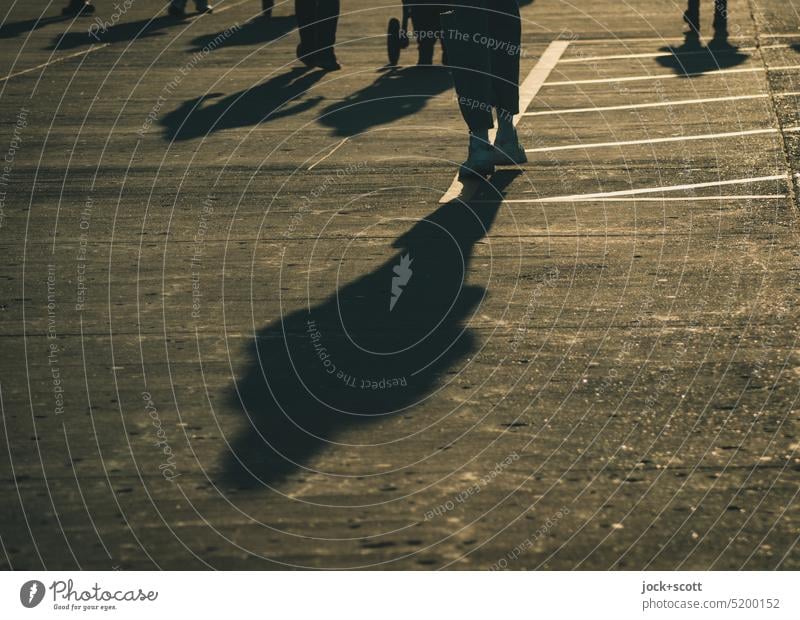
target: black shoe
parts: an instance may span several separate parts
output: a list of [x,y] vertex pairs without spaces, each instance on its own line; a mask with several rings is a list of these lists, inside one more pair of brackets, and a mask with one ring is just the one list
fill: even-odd
[[187,15],[184,9],[175,5],[170,3],[167,10],[169,16],[180,19],[186,19]]
[[196,3],[196,12],[199,14],[208,14],[213,13],[213,6],[212,6],[206,2]]
[[321,68],[327,71],[336,71],[342,69],[336,58],[333,52],[319,52],[313,56],[313,62],[314,66]]
[[313,67],[317,66],[315,61],[316,53],[311,53],[304,47],[302,43],[298,43],[296,50],[296,56],[305,66],[309,67]]
[[69,16],[87,16],[93,14],[95,11],[95,7],[90,3],[83,0],[72,0],[62,11],[62,15]]

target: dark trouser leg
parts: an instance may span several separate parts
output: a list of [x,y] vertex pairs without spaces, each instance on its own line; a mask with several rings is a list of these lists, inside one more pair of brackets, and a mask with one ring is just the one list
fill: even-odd
[[488,16],[483,7],[489,0],[460,0],[459,6],[442,14],[442,24],[446,50],[461,113],[471,133],[485,131],[494,126],[491,109],[492,94],[491,59],[486,46],[476,42],[475,35],[488,31]]
[[691,32],[699,35],[700,31],[700,0],[688,0],[688,4],[687,9],[684,14],[684,20],[689,27]]
[[493,0],[492,6],[497,12],[488,13],[489,36],[496,42],[490,48],[493,98],[491,102],[498,115],[510,121],[519,111],[519,84],[521,28],[518,0]]
[[445,44],[448,49],[448,62],[453,70],[453,77],[462,115],[472,133],[494,127],[492,110],[495,106],[504,114],[512,115],[518,113],[519,97],[519,62],[521,27],[517,0],[461,0],[466,6],[455,8],[456,15],[451,24],[449,19],[443,18]]
[[715,0],[714,4],[715,6],[713,27],[715,32],[715,38],[720,39],[727,39],[728,35],[727,22],[728,13],[727,6],[727,0]]
[[308,54],[317,49],[316,43],[315,28],[313,25],[316,20],[316,0],[295,0],[295,14],[298,26],[302,54]]
[[316,49],[323,53],[321,54],[333,56],[336,39],[336,34],[340,9],[340,4],[339,0],[316,0],[317,7],[316,16],[318,22],[316,25]]
[[420,64],[431,64],[433,61],[433,55],[435,46],[441,26],[439,15],[442,8],[433,3],[427,3],[425,4],[417,4],[412,7],[411,17],[414,31],[417,38]]

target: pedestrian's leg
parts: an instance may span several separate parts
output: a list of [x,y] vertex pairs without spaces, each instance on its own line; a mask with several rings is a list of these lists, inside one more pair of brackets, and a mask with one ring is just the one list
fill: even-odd
[[308,66],[313,66],[313,57],[317,48],[315,38],[315,33],[313,24],[316,20],[316,0],[295,0],[295,13],[300,41],[297,50],[297,55],[300,60]]
[[491,60],[488,48],[481,40],[481,34],[488,32],[487,8],[491,0],[461,0],[462,4],[442,14],[441,18],[446,50],[461,113],[469,129],[469,153],[459,172],[460,178],[489,175],[494,169],[495,153],[488,140],[488,130],[494,126],[492,115]]
[[433,4],[425,3],[412,6],[411,17],[414,31],[414,35],[417,39],[418,53],[418,65],[429,65],[433,63],[433,55],[439,29],[440,29],[439,14],[439,7]]
[[271,19],[272,13],[274,6],[274,0],[262,0],[262,12],[261,17],[267,19]]
[[520,164],[528,161],[524,148],[520,145],[517,133],[513,122],[515,115],[519,113],[519,78],[521,47],[521,24],[518,4],[517,0],[495,0],[494,6],[497,11],[489,14],[489,36],[492,42],[490,47],[492,67],[492,103],[498,120],[498,129],[494,144],[497,158],[495,163],[499,165]]
[[699,37],[700,31],[700,0],[688,0],[688,5],[686,10],[684,13],[684,21],[688,26],[690,30],[690,34],[692,34]]
[[336,35],[340,10],[340,4],[339,0],[317,0],[316,22],[316,49],[324,63],[331,69],[340,67],[336,62],[335,51]]
[[714,0],[714,19],[713,23],[714,31],[714,40],[718,42],[727,41],[728,37],[728,27],[727,29],[728,17],[727,0]]

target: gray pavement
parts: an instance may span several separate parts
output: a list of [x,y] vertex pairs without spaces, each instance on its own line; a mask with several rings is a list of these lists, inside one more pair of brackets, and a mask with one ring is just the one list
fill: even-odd
[[0,33],[0,113],[2,287],[0,389],[2,420],[0,568],[191,569],[369,568],[396,569],[799,569],[800,508],[797,191],[800,157],[800,4],[795,0],[730,0],[730,49],[682,48],[681,2],[534,2],[524,6],[522,78],[530,77],[553,41],[569,41],[518,122],[530,163],[498,173],[465,201],[441,204],[466,145],[448,74],[442,67],[386,69],[383,33],[398,5],[344,1],[338,39],[339,72],[303,71],[296,61],[292,3],[278,3],[271,25],[256,19],[258,0],[220,2],[216,13],[177,23],[162,18],[162,3],[137,0],[112,24],[113,9],[99,0],[97,18],[41,20],[61,9],[41,2],[5,4]]

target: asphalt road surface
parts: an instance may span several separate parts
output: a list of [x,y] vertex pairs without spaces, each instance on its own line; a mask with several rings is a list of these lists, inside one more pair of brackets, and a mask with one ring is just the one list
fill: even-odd
[[214,13],[178,22],[164,17],[164,1],[98,1],[95,17],[61,18],[61,4],[5,1],[0,14],[0,247],[0,403],[2,410],[0,567],[19,569],[202,569],[361,568],[400,569],[800,569],[800,487],[797,188],[800,137],[800,1],[730,0],[728,46],[710,49],[711,2],[704,5],[702,44],[685,45],[681,1],[524,2],[521,133],[530,163],[500,170],[484,184],[463,188],[452,183],[467,142],[448,73],[442,66],[417,67],[414,49],[403,51],[399,68],[386,68],[385,26],[400,4],[344,0],[336,50],[342,71],[305,70],[294,57],[297,38],[292,2],[278,2],[271,22],[260,21],[258,0],[223,0]]

